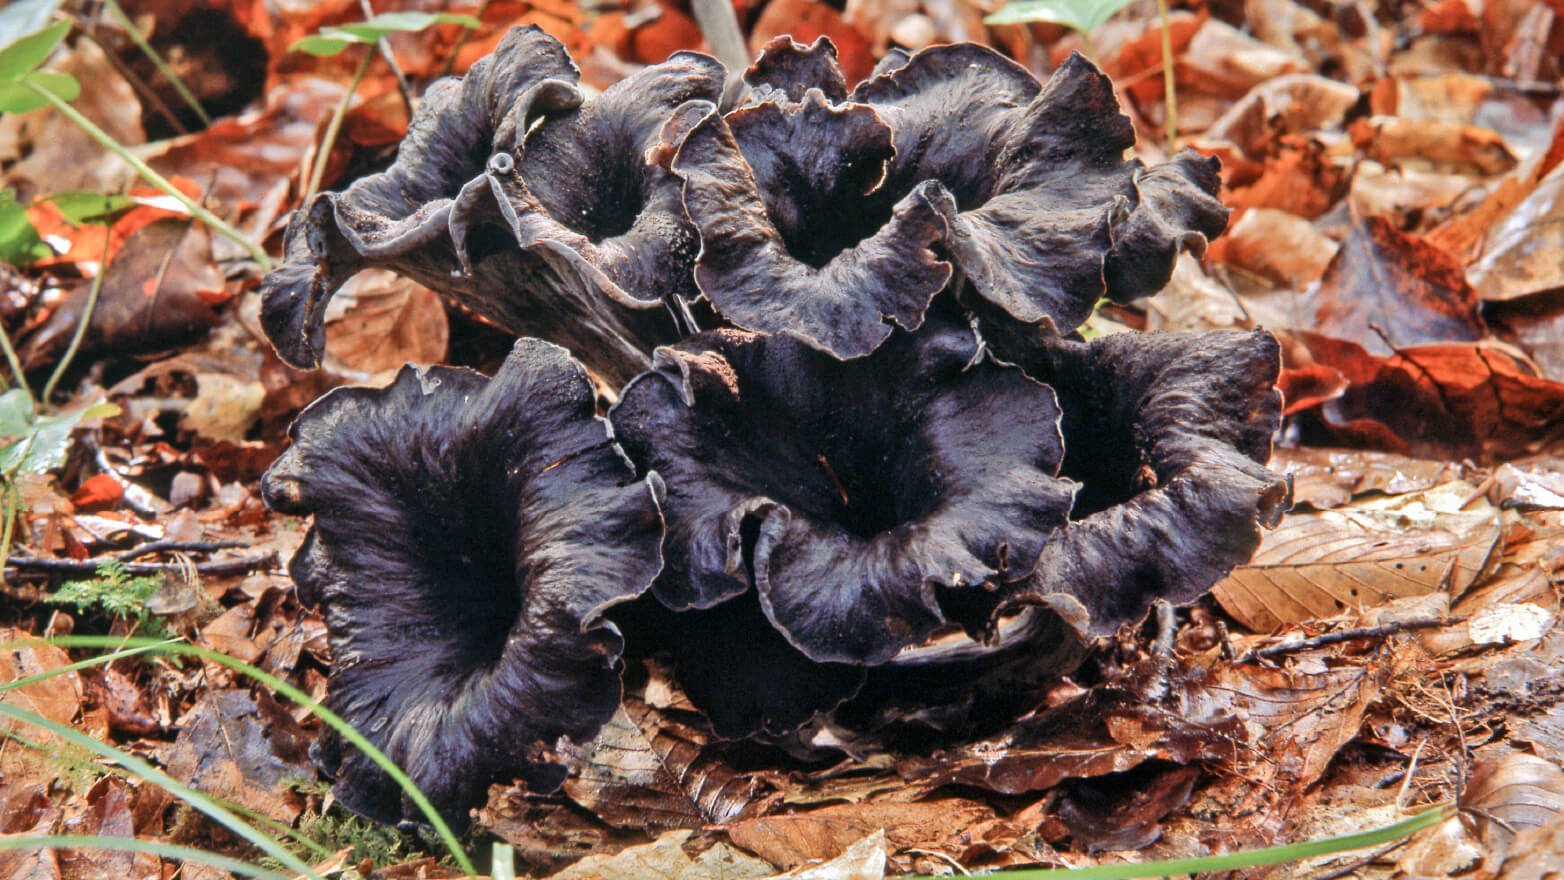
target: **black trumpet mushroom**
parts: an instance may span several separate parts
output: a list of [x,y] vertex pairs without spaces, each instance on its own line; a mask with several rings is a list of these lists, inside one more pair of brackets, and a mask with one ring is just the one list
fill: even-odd
[[[1082,643],[1143,617],[1153,601],[1191,602],[1255,551],[1261,525],[1273,525],[1289,499],[1288,483],[1263,467],[1280,418],[1278,345],[1269,334],[1121,335],[1086,343],[1051,338],[1024,371],[989,360],[971,327],[933,317],[919,333],[899,333],[868,357],[841,362],[793,337],[718,330],[657,351],[655,369],[632,382],[610,414],[616,436],[638,468],[667,478],[665,568],[652,592],[673,613],[657,625],[684,687],[722,734],[783,733],[841,705],[840,719],[877,717],[883,701],[904,704],[915,681],[922,715],[945,717],[927,683],[957,659],[971,669],[1004,666],[1032,688],[1068,671],[1065,653],[1026,640],[1070,631]],[[930,638],[957,631],[982,643],[967,651],[926,650]],[[1002,638],[998,624],[1029,607],[1041,607],[1065,626],[1028,618]],[[954,697],[971,711],[978,681]],[[988,688],[1011,704],[1018,695]]]
[[[310,405],[291,427],[292,444],[263,477],[263,497],[274,509],[315,519],[289,570],[304,600],[323,606],[333,655],[326,703],[393,759],[451,821],[464,824],[467,809],[480,804],[489,784],[522,776],[546,790],[564,779],[551,755],[559,737],[588,738],[611,716],[619,702],[622,635],[604,612],[647,591],[661,567],[661,480],[653,473],[636,478],[595,410],[595,395],[584,369],[556,345],[523,338],[493,378],[455,367],[405,368],[386,389],[337,388]],[[311,751],[345,806],[380,821],[417,820],[400,790],[374,763],[326,728]]]
[[[411,276],[507,329],[564,344],[606,383],[624,386],[604,422],[584,368],[552,343],[524,338],[493,379],[455,368],[405,369],[388,389],[337,389],[302,413],[262,489],[274,509],[315,518],[291,571],[303,597],[324,606],[334,656],[328,703],[395,759],[448,815],[459,819],[491,782],[519,776],[538,789],[561,782],[554,743],[593,734],[615,711],[621,650],[671,655],[677,680],[722,736],[789,736],[818,725],[862,732],[913,719],[947,734],[1029,710],[1090,641],[1143,618],[1153,601],[1191,602],[1248,557],[1291,499],[1288,481],[1264,467],[1280,417],[1278,344],[1268,333],[1072,335],[1100,299],[1147,295],[1166,283],[1180,248],[1199,250],[1226,225],[1214,162],[1187,151],[1152,169],[1123,156],[1134,135],[1102,73],[1074,56],[1045,82],[989,49],[968,43],[893,54],[851,91],[826,39],[806,47],[781,37],[735,82],[709,57],[681,52],[586,100],[564,48],[535,28],[518,28],[464,77],[431,88],[392,167],[306,204],[288,229],[286,263],[264,283],[263,323],[285,361],[312,366],[322,355],[324,302],[353,271],[379,264]],[[326,732],[314,752],[347,806],[378,819],[410,818],[398,789],[362,755]]]
[[[917,330],[934,296],[947,289],[1009,320],[1068,332],[1084,321],[1104,294],[1123,301],[1154,292],[1166,283],[1181,247],[1202,253],[1207,239],[1224,229],[1228,212],[1216,198],[1217,162],[1187,151],[1151,170],[1123,153],[1135,143],[1131,122],[1120,112],[1108,78],[1077,54],[1044,83],[993,50],[974,44],[953,44],[888,58],[875,75],[847,93],[832,48],[824,37],[808,48],[779,36],[746,74],[747,90],[739,106],[724,113],[706,102],[682,108],[684,136],[668,167],[683,180],[685,209],[700,231],[702,251],[694,273],[700,290],[726,319],[749,330],[791,334],[839,358],[861,357],[885,341],[894,327]],[[961,284],[947,288],[954,267]]]
[[417,280],[506,330],[567,345],[607,380],[622,381],[647,367],[653,346],[678,339],[689,323],[685,299],[695,294],[689,273],[699,246],[695,231],[684,217],[678,180],[648,158],[675,108],[691,100],[718,98],[725,76],[718,61],[686,51],[626,78],[588,101],[577,87],[579,72],[561,44],[537,27],[513,28],[493,54],[477,62],[464,78],[437,81],[422,99],[394,163],[386,171],[357,180],[342,193],[322,193],[296,213],[287,231],[284,265],[267,276],[263,286],[263,325],[283,360],[301,368],[315,367],[324,353],[324,309],[335,289],[363,267],[386,267]]

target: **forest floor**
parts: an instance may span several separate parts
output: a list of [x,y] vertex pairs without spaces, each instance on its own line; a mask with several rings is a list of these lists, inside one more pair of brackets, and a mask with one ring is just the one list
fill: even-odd
[[[1564,877],[1564,91],[1564,7],[1555,0],[1191,0],[1170,13],[1178,143],[1221,157],[1230,230],[1153,298],[1100,310],[1090,325],[1099,333],[1265,326],[1283,340],[1286,419],[1271,467],[1294,475],[1296,505],[1256,555],[1198,604],[1107,640],[1038,709],[995,738],[811,763],[713,741],[657,668],[643,671],[573,782],[554,795],[496,786],[469,839],[509,841],[520,872],[571,878],[762,878],[802,868],[828,879],[1175,858],[1329,837],[1390,824],[1439,803],[1459,810],[1420,834],[1375,848],[1243,872],[1247,877]],[[8,504],[18,511],[0,598],[0,681],[56,670],[95,652],[15,643],[28,635],[169,635],[249,662],[321,698],[330,664],[324,620],[297,597],[286,570],[305,524],[266,510],[257,486],[300,408],[336,384],[383,382],[405,361],[494,368],[508,347],[503,334],[447,309],[431,291],[384,271],[361,273],[332,302],[325,368],[301,373],[280,363],[258,328],[259,265],[242,247],[199,224],[56,110],[0,115],[0,315],[36,391],[62,356],[98,281],[91,323],[52,400],[20,416],[0,405]],[[318,58],[287,50],[299,37],[364,15],[358,3],[124,1],[121,6],[164,53],[212,119],[205,125],[98,3],[65,3],[77,26],[47,65],[87,84],[75,108],[273,255],[360,54]],[[180,782],[239,806],[262,827],[295,829],[298,852],[324,876],[459,877],[437,842],[371,825],[335,807],[305,753],[318,720],[214,662],[143,655],[5,690],[9,703],[152,762]],[[1155,3],[1136,0],[1083,38],[1058,24],[983,25],[997,0],[849,0],[846,10],[812,0],[740,3],[752,48],[778,33],[832,37],[851,82],[891,46],[982,40],[1045,75],[1073,49],[1085,49],[1116,82],[1148,163],[1168,155],[1161,27]],[[157,787],[65,739],[10,723],[0,753],[0,841],[44,834],[138,837],[250,858],[255,852]],[[596,88],[702,38],[679,0],[609,0],[589,9],[559,0],[494,0],[474,33],[450,24],[392,36],[386,45],[413,91],[489,52],[510,24],[537,23],[567,44]],[[384,59],[369,66],[324,166],[328,189],[386,165],[407,127],[408,102]],[[58,880],[176,876],[175,862],[152,853],[0,847],[0,876]],[[25,15],[61,5],[25,2],[0,10],[0,45],[30,31]],[[80,194],[123,196],[93,222]],[[187,862],[183,878],[228,876]]]

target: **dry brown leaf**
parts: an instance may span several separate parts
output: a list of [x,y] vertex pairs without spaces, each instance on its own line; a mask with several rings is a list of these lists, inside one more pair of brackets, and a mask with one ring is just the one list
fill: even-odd
[[1479,300],[1466,280],[1464,268],[1440,249],[1419,238],[1400,232],[1385,218],[1369,216],[1356,225],[1326,270],[1312,295],[1316,308],[1312,330],[1326,336],[1353,342],[1376,355],[1392,354],[1392,347],[1431,342],[1480,340],[1487,330],[1479,314]]
[[1226,235],[1213,242],[1208,251],[1208,259],[1213,262],[1231,264],[1259,276],[1301,291],[1320,278],[1336,254],[1338,246],[1306,220],[1293,214],[1269,208],[1254,208],[1242,212],[1230,226]]
[[564,785],[565,794],[609,824],[621,828],[694,828],[733,821],[754,804],[764,785],[758,777],[739,774],[720,760],[702,754],[708,740],[699,732],[663,718],[659,713],[639,701],[627,700],[590,743],[571,749],[568,756],[578,769]]
[[1500,757],[1478,760],[1460,804],[1474,816],[1477,835],[1486,849],[1485,868],[1494,874],[1510,853],[1518,833],[1556,823],[1564,813],[1564,768],[1542,758],[1511,750]]
[[[70,672],[0,693],[0,701],[63,725],[70,725],[80,712],[83,693],[82,681],[76,672]],[[0,682],[9,682],[62,668],[73,662],[67,652],[60,648],[45,644],[8,648],[0,652]],[[45,731],[30,728],[18,721],[0,721],[0,731],[13,731],[30,742],[51,743],[55,737]],[[0,628],[0,642],[10,642],[33,637],[19,629]],[[2,752],[8,759],[17,757],[22,751],[13,747]],[[9,759],[4,766],[11,767]]]
[[1426,490],[1462,477],[1462,468],[1456,463],[1430,459],[1422,459],[1376,451],[1321,448],[1283,448],[1275,449],[1270,467],[1294,476],[1294,503],[1324,510],[1340,507],[1358,496],[1368,494],[1399,495]]
[[552,876],[552,880],[648,880],[652,878],[680,878],[684,880],[742,880],[775,876],[775,868],[770,864],[720,843],[693,858],[684,849],[693,832],[689,830],[666,831],[652,843],[631,847],[612,854],[590,855]]
[[1375,160],[1386,165],[1421,163],[1436,170],[1465,171],[1490,176],[1506,173],[1516,167],[1517,160],[1501,135],[1490,129],[1439,120],[1422,120],[1399,117],[1377,117],[1355,123],[1352,127],[1353,141]]
[[291,824],[302,810],[302,800],[284,784],[291,778],[312,778],[314,770],[307,753],[310,737],[281,707],[263,693],[258,696],[241,689],[210,689],[179,722],[180,732],[174,743],[160,750],[160,756],[170,775],[200,791],[230,800],[270,818]]
[[339,372],[374,374],[397,369],[405,363],[429,364],[444,361],[449,338],[448,321],[438,295],[416,283],[386,270],[370,269],[359,273],[340,289],[328,307],[326,331],[328,355]]
[[1492,560],[1502,533],[1495,519],[1483,524],[1451,521],[1451,531],[1429,524],[1422,528],[1392,527],[1390,519],[1376,523],[1330,513],[1290,515],[1279,528],[1263,535],[1261,547],[1249,564],[1240,567],[1212,590],[1224,609],[1243,625],[1254,632],[1269,632],[1288,624],[1332,617],[1345,611],[1365,609],[1395,599],[1445,591],[1455,596],[1465,591]]
[[735,844],[772,863],[789,868],[820,860],[836,858],[865,837],[882,829],[892,850],[916,849],[950,853],[959,851],[966,845],[966,832],[994,818],[993,809],[973,801],[952,798],[911,803],[888,803],[842,804],[794,814],[769,816],[739,822],[726,830]]
[[1507,300],[1564,287],[1564,167],[1559,167],[1537,184],[1534,190],[1489,231],[1482,249],[1482,256],[1471,268],[1472,283],[1485,300]]

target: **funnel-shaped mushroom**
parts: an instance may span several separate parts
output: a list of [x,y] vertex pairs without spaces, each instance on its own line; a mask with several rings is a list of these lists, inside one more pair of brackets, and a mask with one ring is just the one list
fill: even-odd
[[1291,501],[1291,481],[1265,467],[1281,417],[1281,395],[1274,385],[1280,370],[1279,345],[1268,332],[1193,334],[1118,334],[1086,343],[1057,339],[1041,341],[1021,365],[1059,390],[1066,448],[1064,474],[1083,483],[1071,524],[1052,535],[1031,578],[1007,595],[1007,600],[1041,604],[1080,603],[1083,635],[1100,636],[1142,616],[1155,598],[1183,604],[1201,596],[1234,567],[1248,561],[1259,546],[1261,526],[1274,526]]
[[438,81],[422,99],[394,164],[384,172],[358,180],[344,192],[322,194],[295,214],[287,235],[285,263],[263,283],[263,324],[282,358],[299,367],[313,367],[323,355],[325,305],[336,288],[361,267],[384,266],[411,277],[511,332],[548,338],[583,354],[606,379],[622,381],[648,366],[650,349],[685,333],[683,297],[694,294],[690,272],[697,248],[696,232],[684,218],[678,182],[648,157],[673,109],[690,100],[716,100],[724,82],[722,66],[707,56],[684,52],[624,79],[588,102],[576,87],[579,74],[561,44],[536,27],[513,28],[492,55],[480,60],[463,78]]
[[1053,391],[1016,371],[984,360],[969,327],[942,324],[898,336],[869,358],[842,362],[789,338],[719,330],[658,351],[655,370],[630,383],[610,416],[616,436],[641,471],[657,471],[668,481],[666,571],[654,591],[672,609],[708,608],[754,588],[766,616],[796,649],[814,661],[877,665],[945,624],[939,593],[983,591],[1027,575],[1049,532],[1065,521],[1075,486],[1054,476],[1062,456]]
[[[583,368],[555,345],[523,338],[492,381],[462,368],[405,368],[386,389],[337,388],[304,410],[291,429],[293,444],[264,476],[266,503],[285,513],[314,516],[314,525],[290,569],[304,599],[323,605],[333,651],[327,704],[390,756],[449,818],[461,822],[492,782],[520,775],[544,786],[562,779],[549,757],[559,736],[588,737],[611,716],[618,702],[621,635],[602,613],[648,589],[661,567],[660,481],[654,473],[637,480],[595,410],[594,392]],[[385,822],[412,817],[398,789],[367,757],[326,730],[313,750],[318,764],[336,780],[335,793],[349,808]]]
[[685,209],[700,231],[702,250],[695,276],[702,292],[725,318],[746,329],[790,333],[839,358],[861,357],[882,343],[896,326],[915,330],[954,264],[986,310],[1029,326],[1046,322],[1065,332],[1082,323],[1103,295],[1124,299],[1150,294],[1166,283],[1181,246],[1197,251],[1226,225],[1226,211],[1216,197],[1216,163],[1187,152],[1151,170],[1123,155],[1134,143],[1133,127],[1118,109],[1109,80],[1080,56],[1073,56],[1043,85],[1014,62],[979,44],[954,44],[892,58],[843,100],[834,50],[823,39],[808,48],[779,37],[746,74],[745,104],[722,116],[711,106],[680,111],[707,115],[689,130],[670,167],[684,182]]

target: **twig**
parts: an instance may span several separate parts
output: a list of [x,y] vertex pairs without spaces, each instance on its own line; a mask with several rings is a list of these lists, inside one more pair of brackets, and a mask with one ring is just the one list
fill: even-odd
[[227,549],[235,549],[249,546],[246,542],[237,540],[191,541],[157,540],[118,553],[112,554],[110,558],[121,561],[127,561],[138,557],[160,552],[211,552]]
[[[24,557],[11,558],[8,562],[8,568],[21,572],[37,572],[53,574],[82,575],[96,575],[100,564],[106,561],[118,561],[117,555],[111,557],[82,560]],[[259,568],[275,566],[279,558],[275,550],[259,554],[204,562],[195,565],[195,570],[202,575],[222,575],[246,573]],[[171,571],[187,571],[187,566],[176,563],[124,563],[124,570],[132,574],[154,574]]]
[[1341,868],[1319,876],[1316,880],[1335,880],[1357,871],[1375,862],[1409,842],[1412,838],[1406,837],[1381,847],[1363,858],[1356,860]]
[[1383,638],[1399,632],[1457,624],[1464,621],[1464,617],[1448,618],[1417,618],[1374,626],[1348,629],[1320,635],[1296,641],[1285,642],[1251,651],[1238,661],[1242,663],[1279,656],[1298,651],[1307,650],[1355,640]]

